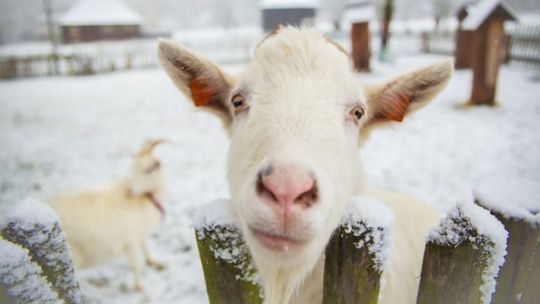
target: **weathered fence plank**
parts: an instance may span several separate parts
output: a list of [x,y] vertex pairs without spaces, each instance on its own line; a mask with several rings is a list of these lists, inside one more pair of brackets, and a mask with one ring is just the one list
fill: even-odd
[[537,303],[540,298],[540,277],[539,252],[540,240],[540,216],[538,212],[540,208],[540,184],[524,180],[491,180],[481,183],[475,192],[477,204],[489,210],[502,223],[509,234],[508,247],[508,254],[499,275],[496,291],[493,297],[493,304],[524,303]]
[[256,282],[253,281],[255,273],[247,248],[243,241],[239,231],[233,225],[223,225],[196,229],[197,244],[204,273],[209,301],[212,304],[224,303],[223,304],[262,303],[260,289]]
[[349,203],[344,217],[340,225],[335,231],[326,249],[323,300],[323,304],[351,304],[355,303],[376,304],[379,296],[381,277],[391,244],[391,238],[394,218],[392,212],[382,204],[374,200],[364,197],[356,197]]
[[52,290],[41,270],[40,266],[31,260],[29,254],[28,250],[20,246],[0,238],[0,251],[1,255],[0,264],[0,303],[5,304],[30,303],[51,304],[61,303],[56,292]]
[[7,212],[6,218],[0,226],[0,233],[3,239],[28,249],[31,260],[38,264],[53,290],[58,294],[59,298],[68,303],[82,303],[83,300],[79,285],[74,273],[74,269],[66,242],[57,217],[55,213],[44,203],[29,199],[27,199],[15,205],[11,211]]
[[[380,279],[390,245],[393,216],[387,208],[375,201],[359,197],[351,202],[342,223],[335,232],[326,250],[323,303],[327,304],[366,303],[377,303],[380,286]],[[201,209],[195,220],[196,237],[204,273],[209,300],[210,304],[221,303],[262,303],[262,296],[254,267],[247,247],[243,241],[241,234],[237,229],[228,210],[228,201],[220,200],[211,203]]]
[[211,304],[241,304],[262,303],[262,295],[257,279],[257,274],[252,262],[248,249],[243,240],[240,232],[235,226],[228,208],[228,200],[219,200],[207,204],[208,209],[202,208],[197,217],[195,227],[195,233],[206,284],[208,298]]
[[329,243],[326,253],[324,283],[324,304],[347,304],[357,303],[376,304],[380,289],[380,278],[382,273],[375,263],[373,253],[371,255],[366,245],[359,249],[356,244],[363,242],[369,242],[371,231],[369,230],[357,235],[351,231],[342,226],[335,231]]
[[499,268],[504,260],[507,234],[501,223],[486,210],[471,203],[460,205],[448,213],[447,217],[430,234],[425,251],[417,300],[417,304],[448,303],[462,304],[489,303],[496,282],[495,279]]

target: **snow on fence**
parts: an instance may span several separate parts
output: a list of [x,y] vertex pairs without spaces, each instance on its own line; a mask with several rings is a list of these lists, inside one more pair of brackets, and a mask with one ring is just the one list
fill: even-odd
[[[0,49],[0,79],[8,79],[20,77],[48,76],[53,75],[88,75],[135,68],[141,68],[157,66],[156,46],[156,39],[100,42],[66,45],[61,45],[56,55],[52,55],[50,45],[41,45],[26,47]],[[264,35],[259,28],[240,28],[238,29],[218,29],[176,32],[172,37],[173,40],[218,63],[227,63],[246,62],[251,56],[254,49]],[[397,55],[417,54],[422,52],[449,55],[453,55],[455,46],[454,31],[439,32],[397,31],[391,34],[390,45],[391,50]],[[507,53],[510,61],[540,66],[540,25],[513,25],[507,30],[510,38]],[[373,51],[377,52],[379,48],[379,40],[376,32],[372,32],[372,42]],[[350,41],[342,41],[344,45],[350,46]]]
[[[503,181],[483,184],[475,191],[475,198],[466,199],[449,212],[439,225],[432,230],[426,244],[417,300],[417,304],[446,303],[536,303],[540,296],[540,184],[523,181]],[[365,203],[365,198],[359,198],[363,203],[353,202],[341,224],[334,233],[326,250],[323,303],[377,303],[380,287],[381,271],[389,251],[393,219],[388,210],[376,202]],[[195,231],[210,303],[263,303],[258,278],[247,249],[228,209],[228,201],[220,200],[209,204],[199,210],[195,220]]]
[[[0,79],[8,79],[22,77],[62,75],[72,76],[97,74],[126,69],[153,67],[158,65],[156,52],[157,44],[157,39],[147,39],[145,40],[137,40],[98,42],[68,45],[61,45],[58,49],[56,54],[52,54],[50,45],[40,45],[32,47],[0,50]],[[172,39],[208,58],[219,63],[243,62],[249,59],[256,45],[264,35],[260,30],[248,29],[238,29],[222,30],[214,30],[183,32],[179,32],[173,35]]]
[[481,206],[490,210],[493,215],[503,224],[509,235],[506,260],[499,274],[499,283],[493,297],[493,304],[518,303],[538,303],[540,296],[540,184],[516,179],[503,179],[501,180],[490,180],[480,184],[475,191],[476,203]]
[[65,239],[56,214],[44,203],[28,199],[12,206],[11,210],[3,210],[0,221],[0,303],[67,303],[71,304],[82,303],[83,299]]
[[[537,303],[540,295],[540,184],[521,180],[491,180],[477,187],[474,198],[466,199],[449,212],[439,225],[432,230],[427,241],[420,280],[417,303]],[[33,200],[24,200],[0,215],[0,303],[82,303],[83,299],[56,214],[46,204]],[[393,215],[383,204],[361,197],[351,201],[341,224],[334,233],[326,249],[323,304],[377,303],[381,284],[381,275],[391,247]],[[202,207],[195,217],[195,232],[210,303],[262,303],[260,281],[247,248],[230,212],[229,201],[219,200]]]

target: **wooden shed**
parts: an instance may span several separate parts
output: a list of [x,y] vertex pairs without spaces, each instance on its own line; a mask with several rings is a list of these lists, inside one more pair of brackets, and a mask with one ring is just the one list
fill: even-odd
[[456,34],[456,42],[455,55],[455,68],[458,69],[470,68],[474,60],[475,49],[476,47],[475,32],[470,30],[463,30],[463,22],[469,14],[468,12],[468,8],[470,4],[465,4],[459,8],[456,15],[458,22],[458,28]]
[[62,42],[67,43],[86,42],[100,40],[114,40],[134,38],[141,36],[141,28],[143,24],[143,18],[120,0],[81,0],[72,7],[60,18],[59,23],[61,28]]
[[470,102],[472,104],[478,105],[479,104],[492,105],[496,104],[495,98],[499,66],[502,60],[506,55],[506,37],[504,29],[504,22],[517,20],[516,14],[513,11],[506,3],[500,0],[482,0],[467,10],[468,15],[463,22],[462,29],[467,30],[474,31],[476,43],[473,66],[473,85]]
[[263,0],[261,3],[263,28],[267,33],[280,25],[300,25],[304,23],[312,23],[317,13],[319,5],[318,0]]

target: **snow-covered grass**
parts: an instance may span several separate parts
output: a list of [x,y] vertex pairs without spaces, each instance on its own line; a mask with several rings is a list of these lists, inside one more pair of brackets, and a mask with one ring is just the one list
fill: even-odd
[[[198,258],[192,222],[193,209],[218,197],[227,197],[225,174],[225,158],[228,142],[218,120],[205,113],[196,113],[160,69],[152,69],[75,78],[59,77],[0,82],[0,203],[16,201],[29,195],[39,199],[45,199],[61,191],[84,187],[126,175],[134,153],[146,138],[168,138],[172,143],[158,147],[157,152],[168,178],[164,204],[167,211],[163,224],[151,242],[154,254],[168,265],[164,271],[158,271],[148,268],[144,270],[145,294],[131,292],[132,279],[129,275],[127,262],[123,260],[97,269],[81,273],[83,287],[88,288],[97,302],[110,303],[207,303],[203,277]],[[458,71],[445,91],[428,107],[395,128],[376,132],[360,153],[372,183],[388,188],[406,191],[417,195],[445,211],[457,201],[461,189],[470,189],[482,180],[495,176],[516,176],[540,182],[540,104],[537,98],[540,88],[532,79],[534,72],[516,67],[504,67],[500,73],[498,98],[500,107],[464,109],[458,106],[469,98],[472,74],[468,71]],[[386,79],[401,72],[441,59],[437,56],[399,57],[394,64],[374,64],[372,74],[364,75],[366,81]],[[237,72],[240,66],[227,66],[228,71]]]

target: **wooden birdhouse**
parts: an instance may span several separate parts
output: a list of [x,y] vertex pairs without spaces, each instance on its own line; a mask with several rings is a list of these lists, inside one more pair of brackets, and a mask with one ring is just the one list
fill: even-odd
[[474,51],[473,72],[473,85],[470,103],[474,105],[495,105],[495,99],[499,66],[501,62],[501,58],[505,56],[506,43],[505,42],[506,37],[503,25],[505,21],[516,21],[517,17],[510,7],[504,2],[500,0],[482,0],[475,5],[468,8],[467,11],[468,15],[464,20],[461,28],[475,32],[476,47]]
[[458,21],[458,27],[456,35],[456,41],[455,55],[455,68],[458,69],[471,68],[474,60],[475,49],[476,49],[475,31],[467,30],[463,30],[463,22],[468,15],[469,15],[467,10],[469,5],[465,4],[457,12],[456,16]]
[[372,0],[354,0],[345,2],[345,8],[344,19],[351,23],[351,34],[352,57],[355,69],[359,71],[364,70],[370,70],[370,62],[371,54],[370,41],[369,22],[375,18],[375,7]]

